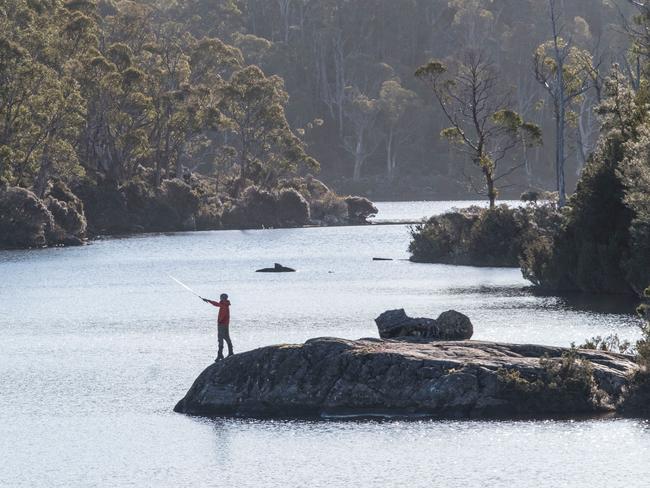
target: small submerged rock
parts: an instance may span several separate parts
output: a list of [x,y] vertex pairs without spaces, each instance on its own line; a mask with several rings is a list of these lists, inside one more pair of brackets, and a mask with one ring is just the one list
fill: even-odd
[[292,268],[286,267],[278,263],[274,263],[274,267],[258,269],[256,272],[261,273],[276,273],[295,272],[296,270]]
[[469,340],[473,334],[473,326],[470,320],[466,315],[452,310],[444,312],[436,319],[426,318],[410,318],[403,309],[384,311],[375,321],[378,328],[380,337],[384,339],[407,337],[416,337],[434,340]]

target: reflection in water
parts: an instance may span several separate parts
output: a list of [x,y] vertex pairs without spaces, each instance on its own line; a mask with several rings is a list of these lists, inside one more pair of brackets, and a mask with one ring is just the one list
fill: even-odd
[[445,291],[450,294],[470,296],[474,295],[483,296],[489,296],[493,298],[516,298],[529,297],[538,299],[534,304],[533,308],[537,308],[539,304],[544,303],[546,307],[554,307],[562,310],[603,314],[611,314],[632,317],[636,315],[636,309],[639,304],[639,299],[632,295],[598,295],[582,293],[550,294],[539,291],[532,287],[524,286],[470,286],[466,287],[450,287]]
[[[300,342],[315,336],[338,336],[352,339],[377,335],[373,319],[386,309],[403,307],[411,316],[434,316],[451,307],[469,315],[475,326],[475,339],[565,345],[596,335],[618,334],[626,340],[638,337],[637,320],[625,306],[534,295],[517,269],[491,269],[415,264],[407,261],[408,230],[405,225],[338,228],[184,233],[100,240],[81,248],[0,252],[0,332],[3,344],[0,359],[0,450],[3,454],[2,485],[15,487],[90,486],[335,486],[488,486],[633,486],[629,481],[649,479],[647,423],[623,420],[496,422],[359,422],[271,422],[197,419],[174,414],[170,410],[214,355],[216,343],[215,312],[167,278],[170,273],[202,294],[214,297],[223,291],[230,293],[233,317],[231,334],[238,352],[273,343]],[[455,203],[419,203],[410,204],[383,205],[387,215],[410,217],[442,211]],[[277,262],[299,269],[296,274],[260,276],[253,271]],[[372,262],[374,256],[391,257],[397,261]],[[585,460],[598,469],[585,469]]]

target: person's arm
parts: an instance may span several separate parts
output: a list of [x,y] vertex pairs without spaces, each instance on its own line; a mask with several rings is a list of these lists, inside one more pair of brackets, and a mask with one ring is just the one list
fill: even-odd
[[220,307],[220,303],[215,301],[210,300],[205,298],[202,298],[204,302],[208,303],[216,307]]

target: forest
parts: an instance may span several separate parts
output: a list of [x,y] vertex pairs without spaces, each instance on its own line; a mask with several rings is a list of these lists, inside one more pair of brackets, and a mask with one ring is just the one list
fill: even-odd
[[[414,76],[415,68],[435,58],[454,64],[465,59],[469,47],[478,46],[511,109],[545,133],[544,143],[515,149],[497,175],[502,195],[517,196],[526,189],[555,189],[556,97],[544,79],[553,31],[546,3],[535,0],[371,0],[360,2],[345,0],[267,0],[32,1],[9,0],[0,12],[3,29],[2,149],[0,178],[23,188],[33,185],[42,196],[47,178],[102,175],[120,184],[134,177],[139,167],[151,168],[156,189],[168,175],[180,174],[183,167],[223,180],[237,167],[243,177],[253,173],[262,180],[298,170],[316,171],[333,189],[380,199],[473,197],[486,191],[470,156],[457,151],[438,136],[447,124],[428,87]],[[637,62],[628,56],[629,38],[620,27],[631,11],[625,3],[581,1],[562,3],[563,36],[571,38],[571,52],[566,61],[566,168],[567,187],[571,189],[595,145],[600,123],[593,108],[602,98],[602,81],[613,61],[634,78],[639,78]],[[243,108],[254,97],[258,107]],[[238,93],[239,100],[223,98]]]
[[[561,56],[550,55],[551,77],[547,77],[549,88],[565,86],[566,115],[567,121],[579,116],[574,103],[591,90],[598,94],[593,109],[597,123],[595,142],[581,170],[575,191],[567,198],[562,184],[561,165],[556,164],[556,194],[538,204],[538,193],[528,191],[521,197],[529,202],[524,208],[499,207],[489,212],[472,209],[433,218],[413,230],[410,250],[415,261],[492,266],[520,266],[524,276],[539,289],[551,291],[642,295],[650,280],[649,244],[650,230],[650,170],[648,154],[648,80],[650,64],[650,6],[645,2],[627,2],[633,9],[628,18],[621,17],[618,32],[626,34],[630,43],[619,60],[600,64],[597,77],[574,86],[569,62],[572,56],[569,40],[559,42]],[[497,162],[488,149],[474,156],[483,170],[488,189]],[[419,69],[437,86],[436,81],[442,71],[434,62]],[[564,25],[561,17],[553,17],[553,11],[561,13],[562,2],[548,1],[552,25]],[[451,118],[451,139],[458,139],[457,132],[463,129],[463,117]],[[556,160],[561,163],[580,160],[561,155],[561,138],[556,138]],[[459,142],[474,152],[471,138],[481,131],[476,131]],[[479,72],[478,81],[488,79]],[[487,136],[494,137],[495,132],[486,131]],[[463,93],[452,100],[463,100]],[[572,93],[583,93],[571,99]]]
[[[526,224],[528,245],[516,244],[503,255],[521,263],[525,276],[541,287],[598,291],[643,290],[648,282],[644,268],[648,230],[646,116],[649,8],[637,2],[536,0],[322,0],[205,0],[175,1],[7,0],[0,11],[0,181],[4,245],[15,247],[77,242],[86,235],[191,229],[249,228],[360,223],[377,210],[367,198],[338,196],[359,193],[374,199],[486,197],[494,208],[498,199],[523,193],[557,200],[563,214],[540,212],[546,225]],[[497,214],[490,214],[485,227],[491,243],[503,238],[490,224]]]

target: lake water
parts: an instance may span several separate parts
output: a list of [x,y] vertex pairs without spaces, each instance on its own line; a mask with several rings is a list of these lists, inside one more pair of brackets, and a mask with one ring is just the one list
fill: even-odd
[[[433,316],[452,308],[468,314],[474,323],[476,339],[563,345],[614,332],[633,341],[638,335],[633,301],[535,296],[517,269],[484,269],[408,263],[408,227],[402,224],[373,226],[282,230],[203,232],[98,240],[85,247],[0,252],[0,487],[87,487],[91,486],[372,487],[645,487],[650,479],[650,423],[620,419],[496,422],[382,421],[269,422],[238,420],[207,420],[174,414],[171,409],[216,354],[215,311],[169,279],[171,274],[209,298],[228,292],[233,303],[231,334],[237,352],[275,343],[300,342],[315,336],[376,337],[373,319],[386,309],[403,308],[413,316]],[[412,220],[466,204],[461,202],[380,203],[380,220]],[[278,262],[299,269],[295,274],[255,274],[254,270]],[[372,257],[395,258],[375,263]]]

